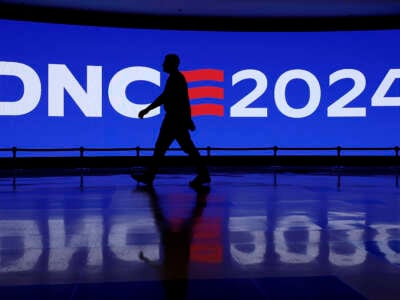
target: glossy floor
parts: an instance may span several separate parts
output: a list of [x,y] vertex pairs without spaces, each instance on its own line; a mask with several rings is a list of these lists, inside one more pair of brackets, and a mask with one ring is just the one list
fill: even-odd
[[187,186],[190,175],[164,174],[157,177],[153,189],[138,187],[128,175],[96,176],[85,177],[83,189],[79,185],[79,177],[18,178],[17,185],[14,190],[11,178],[0,179],[0,293],[4,299],[271,299],[400,299],[400,191],[393,176],[342,176],[339,188],[337,176],[318,174],[267,174],[248,172],[221,172],[214,172],[210,189],[194,190]]

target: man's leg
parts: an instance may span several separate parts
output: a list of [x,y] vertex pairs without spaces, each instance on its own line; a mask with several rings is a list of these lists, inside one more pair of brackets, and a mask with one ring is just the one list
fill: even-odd
[[152,159],[148,168],[148,172],[154,176],[156,175],[160,166],[161,162],[164,157],[166,153],[166,152],[172,143],[174,139],[174,134],[173,129],[168,126],[168,124],[163,123],[160,129],[160,131],[157,140],[155,144],[155,149],[153,153]]
[[205,163],[198,150],[195,146],[190,136],[189,130],[183,130],[178,133],[176,138],[183,151],[188,154],[191,159],[196,167],[197,175],[190,183],[191,186],[196,186],[201,185],[205,183],[210,183],[211,181],[210,175]]
[[151,185],[158,171],[161,162],[163,157],[164,157],[166,152],[174,139],[174,133],[171,127],[167,122],[163,121],[159,133],[155,146],[155,149],[153,153],[152,159],[149,165],[145,171],[143,175],[132,175],[133,178],[138,181],[146,184]]

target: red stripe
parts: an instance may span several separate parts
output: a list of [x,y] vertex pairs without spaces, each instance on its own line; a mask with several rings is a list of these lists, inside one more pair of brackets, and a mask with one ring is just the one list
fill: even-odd
[[191,106],[191,113],[192,117],[204,115],[211,115],[218,116],[222,117],[224,114],[224,107],[223,105],[213,104],[197,104]]
[[224,99],[224,89],[219,87],[215,87],[205,86],[205,87],[188,88],[189,95],[189,99],[208,98]]
[[190,247],[190,260],[194,262],[210,263],[215,264],[221,263],[223,260],[223,249],[220,241],[213,241],[209,242],[205,241],[200,241],[198,242],[193,242]]
[[206,80],[222,82],[224,81],[224,72],[223,70],[213,69],[201,69],[197,70],[185,71],[181,72],[184,76],[187,82],[202,81]]

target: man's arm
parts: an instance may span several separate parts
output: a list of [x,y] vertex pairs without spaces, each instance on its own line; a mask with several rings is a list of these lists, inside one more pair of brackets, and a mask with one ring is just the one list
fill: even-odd
[[164,90],[161,95],[158,96],[149,106],[144,109],[140,111],[138,115],[141,120],[148,112],[149,112],[153,109],[162,105],[163,103],[164,105],[165,100],[168,96],[170,94],[170,90],[171,88],[169,82],[171,81],[168,79],[165,87]]
[[153,109],[157,107],[158,107],[164,103],[164,93],[163,93],[158,97],[148,106],[144,109],[140,111],[138,115],[141,120],[147,113],[148,113]]

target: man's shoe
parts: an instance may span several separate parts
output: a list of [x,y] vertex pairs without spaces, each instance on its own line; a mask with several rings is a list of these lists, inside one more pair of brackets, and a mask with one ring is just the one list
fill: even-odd
[[131,176],[132,178],[138,182],[142,183],[146,185],[151,186],[153,183],[154,177],[146,174],[136,174],[132,173]]
[[197,187],[201,186],[205,184],[209,184],[211,181],[211,179],[209,175],[197,175],[193,180],[189,182],[189,185],[192,187]]

